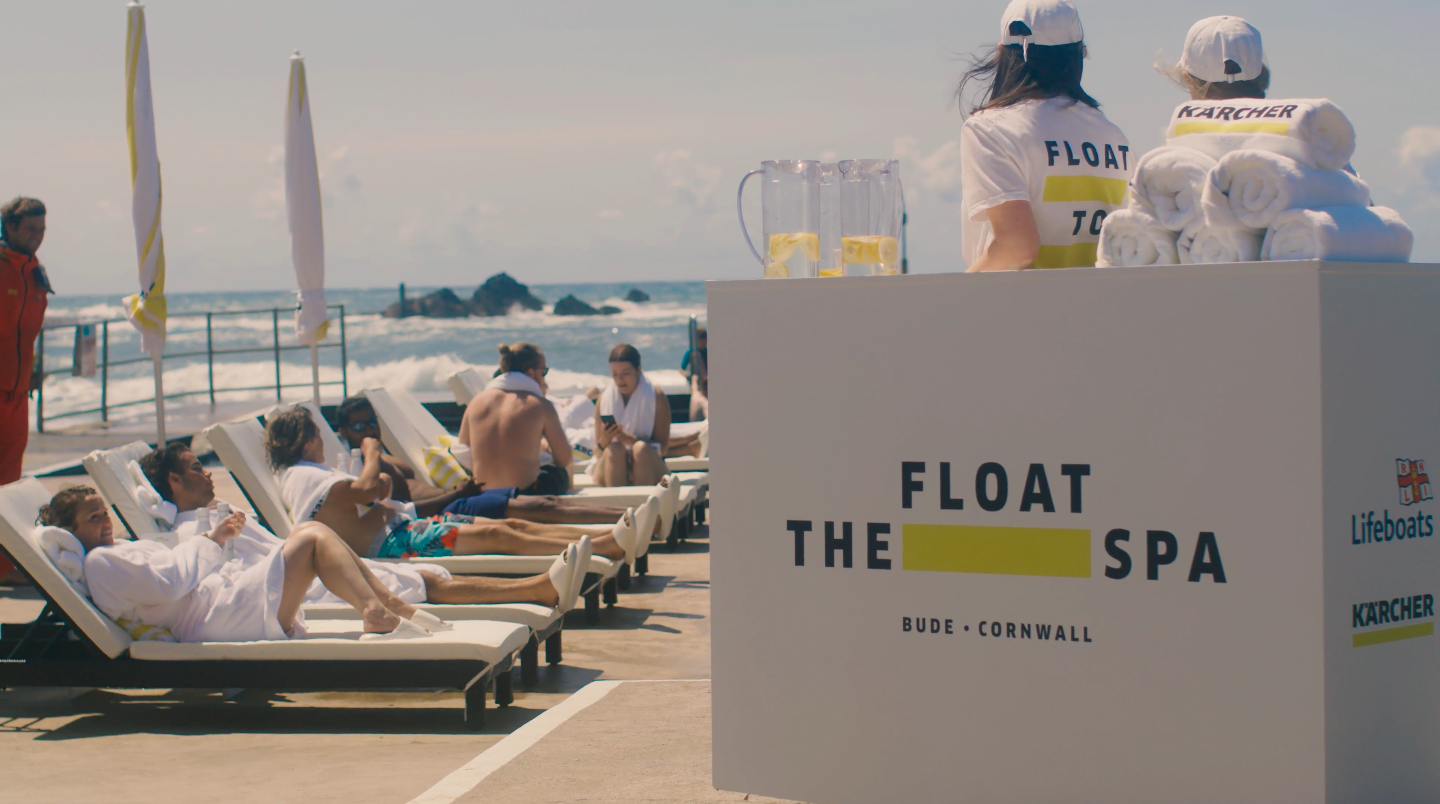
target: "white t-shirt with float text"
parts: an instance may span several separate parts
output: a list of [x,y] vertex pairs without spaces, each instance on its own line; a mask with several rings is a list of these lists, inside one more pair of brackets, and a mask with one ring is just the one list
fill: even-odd
[[965,260],[971,265],[983,255],[995,237],[987,213],[990,208],[1012,200],[1029,201],[1036,220],[1041,245],[1035,268],[1093,266],[1103,219],[1122,205],[1133,168],[1128,139],[1100,110],[1063,96],[1041,100],[1023,101],[1012,106],[975,113],[964,124],[961,135],[962,241]]

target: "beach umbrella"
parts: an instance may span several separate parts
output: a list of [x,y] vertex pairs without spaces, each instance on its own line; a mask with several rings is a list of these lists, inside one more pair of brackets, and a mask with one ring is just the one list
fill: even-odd
[[132,211],[139,271],[139,293],[124,298],[122,302],[127,318],[140,333],[142,350],[153,358],[157,435],[160,444],[165,442],[165,424],[162,359],[166,335],[167,305],[165,294],[166,271],[161,224],[162,191],[156,141],[144,7],[137,1],[128,4],[126,52],[126,122],[132,184]]
[[319,385],[318,344],[328,333],[328,311],[325,293],[324,243],[320,188],[311,117],[310,102],[303,59],[297,50],[291,58],[285,126],[285,178],[287,210],[291,242],[292,259],[297,281],[299,299],[295,322],[296,340],[310,346],[313,402],[318,406],[321,402]]

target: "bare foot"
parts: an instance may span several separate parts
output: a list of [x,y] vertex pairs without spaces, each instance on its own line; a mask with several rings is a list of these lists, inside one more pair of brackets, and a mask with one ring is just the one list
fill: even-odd
[[396,629],[400,624],[401,618],[379,604],[362,612],[365,633],[387,633]]
[[610,533],[608,533],[602,536],[592,537],[592,543],[594,554],[613,560],[619,560],[624,558],[624,551],[618,544]]
[[561,595],[552,582],[548,575],[537,576],[541,583],[537,584],[538,594],[536,602],[542,605],[554,608],[559,605]]

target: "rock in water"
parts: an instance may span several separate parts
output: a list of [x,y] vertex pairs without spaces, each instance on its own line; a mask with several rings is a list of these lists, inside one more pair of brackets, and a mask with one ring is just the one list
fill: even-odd
[[622,312],[620,308],[606,305],[597,309],[572,295],[568,295],[556,303],[554,307],[554,315],[578,316],[611,315]]
[[642,303],[650,301],[650,296],[645,292],[637,288],[632,288],[626,295],[625,300],[634,303]]
[[[452,318],[469,317],[470,307],[450,289],[445,288],[420,298],[406,300],[405,315],[438,318]],[[384,317],[397,318],[401,315],[400,303],[398,301],[389,305],[382,313]]]
[[505,316],[513,305],[518,304],[525,309],[536,311],[543,309],[543,303],[529,292],[528,287],[503,272],[488,278],[475,292],[469,302],[469,308],[475,315],[490,316]]

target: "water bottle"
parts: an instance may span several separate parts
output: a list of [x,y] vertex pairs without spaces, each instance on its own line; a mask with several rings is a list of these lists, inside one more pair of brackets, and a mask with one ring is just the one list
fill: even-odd
[[350,474],[349,468],[350,459],[348,454],[344,452],[336,452],[333,465],[335,470],[341,473]]
[[350,457],[350,463],[349,474],[358,475],[363,471],[364,461],[362,450],[357,448],[351,450]]
[[[217,523],[222,522],[231,514],[230,506],[226,503],[222,501],[217,504],[216,511]],[[233,537],[225,544],[225,560],[228,562],[237,558],[235,550],[235,541]]]

